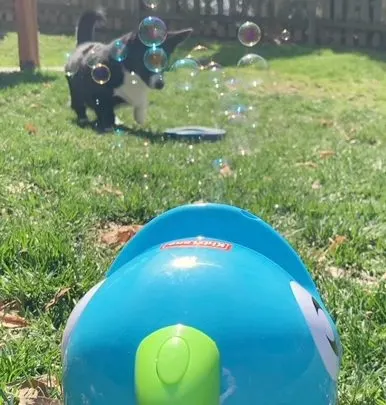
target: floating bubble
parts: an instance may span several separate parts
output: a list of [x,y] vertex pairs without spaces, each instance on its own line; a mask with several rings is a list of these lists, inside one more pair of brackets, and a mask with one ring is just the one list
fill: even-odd
[[248,22],[243,23],[239,28],[238,33],[238,38],[241,44],[248,47],[252,47],[256,45],[260,42],[262,35],[261,30],[257,24],[248,21]]
[[114,42],[114,45],[110,53],[111,58],[117,61],[118,62],[123,62],[128,56],[128,48],[126,45],[126,43],[119,39]]
[[253,110],[253,107],[242,103],[234,103],[225,108],[225,115],[229,123],[233,124],[240,123],[245,123],[249,122],[251,118],[251,114]]
[[185,58],[194,59],[199,64],[199,68],[200,70],[204,70],[205,69],[205,65],[204,58],[207,56],[208,48],[204,46],[199,44],[193,48]]
[[228,166],[229,166],[229,164],[227,160],[223,158],[221,158],[214,160],[212,163],[213,168],[217,170],[219,170],[223,169]]
[[228,177],[232,175],[233,173],[230,162],[223,158],[219,158],[212,162],[212,165],[215,170],[223,177]]
[[69,64],[65,66],[65,75],[70,78],[71,78],[77,73],[78,69],[78,67],[73,65],[74,64]]
[[[262,57],[256,54],[250,54],[246,55],[239,60],[237,64],[238,68],[249,68],[253,69],[253,72],[257,72],[262,73],[268,70],[269,66],[267,61]],[[256,77],[252,79],[254,80],[249,81],[245,87],[247,89],[255,89],[261,85],[263,81],[261,77]],[[264,73],[263,76],[264,78]]]
[[161,19],[157,17],[151,16],[147,17],[140,23],[138,35],[139,35],[139,38],[143,44],[150,47],[154,46],[158,46],[162,44],[165,40],[167,36],[167,28],[165,23]]
[[132,85],[134,85],[138,84],[138,81],[136,73],[133,71],[131,71],[130,74],[130,80]]
[[91,69],[97,65],[97,64],[102,63],[102,58],[99,52],[98,51],[100,50],[100,46],[96,45],[92,47],[88,53],[86,60],[87,65],[91,68]]
[[77,62],[75,61],[71,61],[71,53],[66,53],[65,56],[65,61],[66,59],[65,65],[64,72],[65,70],[65,75],[70,78],[74,76],[77,72],[79,67]]
[[161,48],[158,48],[154,46],[154,47],[148,49],[145,54],[144,57],[144,63],[146,68],[152,72],[156,73],[160,73],[162,71],[167,67],[168,61],[167,55],[165,51]]
[[87,59],[87,64],[91,69],[95,67],[99,62],[100,64],[100,57],[98,57],[94,52],[91,56],[90,54],[89,57]]
[[231,92],[235,92],[240,90],[242,89],[244,85],[244,81],[238,78],[234,77],[233,77],[226,80],[225,85],[227,90]]
[[224,71],[223,67],[219,64],[213,61],[212,61],[206,66],[205,71],[206,69],[209,73],[210,81],[214,84],[216,88],[220,87],[223,81],[224,77]]
[[151,9],[153,9],[157,8],[160,2],[159,0],[143,0],[143,4],[147,7]]
[[291,36],[290,31],[286,29],[285,29],[281,32],[280,37],[281,41],[286,42],[288,42],[290,40]]
[[255,89],[262,85],[263,84],[263,80],[261,79],[255,79],[251,81],[248,87],[248,89]]
[[174,78],[176,85],[176,87],[182,90],[187,91],[191,90],[193,85],[193,79],[196,77],[200,70],[200,65],[193,59],[187,58],[183,58],[185,59],[180,59],[175,62],[172,66],[171,70],[176,73],[176,77]]
[[111,78],[111,71],[106,65],[99,63],[93,67],[91,73],[92,79],[98,84],[103,85],[107,83],[108,83]]
[[244,56],[238,61],[237,66],[242,68],[245,67],[253,67],[254,69],[261,70],[267,70],[269,66],[268,67],[268,62],[262,57],[256,54],[251,53]]

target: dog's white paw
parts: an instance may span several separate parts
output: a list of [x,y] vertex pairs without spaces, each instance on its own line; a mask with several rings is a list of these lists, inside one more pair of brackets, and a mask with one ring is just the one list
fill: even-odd
[[134,118],[136,122],[140,125],[144,125],[145,121],[146,121],[147,109],[146,107],[138,107],[134,108]]

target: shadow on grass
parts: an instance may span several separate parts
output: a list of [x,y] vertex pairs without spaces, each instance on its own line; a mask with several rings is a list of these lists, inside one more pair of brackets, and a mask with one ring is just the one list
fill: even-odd
[[113,130],[108,131],[104,131],[97,127],[97,120],[91,120],[86,123],[79,125],[76,119],[73,119],[72,122],[79,127],[85,129],[90,129],[96,133],[100,135],[110,135],[114,134],[120,136],[134,136],[140,138],[146,139],[152,143],[161,143],[163,140],[163,132],[152,131],[140,128],[132,127],[127,126],[122,124],[120,125],[116,125]]
[[227,41],[195,38],[191,38],[181,45],[178,49],[178,57],[183,57],[192,52],[193,48],[199,44],[208,48],[208,50],[202,53],[192,54],[192,56],[207,62],[214,61],[225,67],[232,67],[236,66],[241,57],[248,53],[256,53],[270,61],[277,59],[290,59],[310,55],[320,55],[324,50],[328,49],[336,53],[350,53],[362,55],[379,62],[386,62],[386,54],[380,50],[376,50],[360,48],[350,48],[342,46],[338,47],[328,46],[313,46],[291,43],[276,44],[269,40],[252,48],[243,47],[237,40]]
[[45,73],[37,72],[0,72],[0,89],[10,88],[29,83],[46,83],[54,81],[58,78],[53,75]]
[[[218,141],[221,138],[217,137],[207,138],[203,138],[196,136],[179,136],[175,135],[167,134],[161,131],[157,131],[134,127],[130,127],[122,124],[114,127],[114,130],[108,131],[102,131],[98,129],[96,120],[93,120],[80,126],[82,128],[87,128],[92,130],[96,133],[100,135],[133,136],[144,139],[152,144],[162,144],[166,142],[175,143],[187,142],[188,144],[195,143],[199,143],[204,141],[210,143]],[[76,119],[72,119],[73,123],[79,126]]]

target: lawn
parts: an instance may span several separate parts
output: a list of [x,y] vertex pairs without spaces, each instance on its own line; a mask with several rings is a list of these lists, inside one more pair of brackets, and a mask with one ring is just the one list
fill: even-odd
[[[386,405],[386,91],[386,63],[380,54],[340,52],[285,45],[257,47],[256,51],[269,61],[271,69],[258,75],[265,80],[258,89],[243,92],[238,97],[253,108],[252,117],[245,124],[226,125],[227,137],[220,143],[181,143],[162,139],[157,134],[165,128],[187,124],[224,125],[224,102],[219,100],[218,92],[208,86],[209,79],[204,73],[191,92],[176,93],[172,74],[168,74],[169,84],[165,90],[151,95],[152,104],[145,129],[134,124],[130,110],[120,111],[119,116],[132,130],[102,136],[89,129],[78,129],[69,108],[66,81],[61,73],[31,75],[0,73],[0,216],[0,303],[12,306],[29,324],[16,330],[0,325],[0,388],[15,395],[25,382],[45,375],[60,378],[60,340],[65,322],[76,301],[103,276],[116,254],[116,247],[103,242],[102,234],[117,226],[145,223],[168,208],[201,200],[233,204],[247,209],[261,217],[285,235],[302,256],[317,282],[322,294],[338,325],[344,347],[344,358],[340,381],[340,404]],[[74,41],[73,38],[41,36],[42,66],[61,66]],[[235,44],[204,43],[215,61],[226,67],[227,78],[241,74],[234,65],[245,50]],[[0,45],[2,66],[17,65],[16,36],[11,34]],[[229,170],[222,171],[212,163],[218,159],[227,159]],[[243,73],[245,83],[255,79],[256,72],[250,69]],[[192,41],[178,52],[183,57],[198,41]],[[47,395],[58,397],[59,389],[54,387]]]

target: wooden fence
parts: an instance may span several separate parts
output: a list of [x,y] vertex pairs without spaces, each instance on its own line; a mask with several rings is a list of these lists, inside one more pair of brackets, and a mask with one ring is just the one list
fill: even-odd
[[[108,23],[99,35],[108,37],[135,29],[145,15],[157,15],[163,19],[171,29],[192,26],[198,36],[234,39],[239,25],[247,19],[254,21],[261,26],[267,39],[279,35],[282,30],[288,30],[293,42],[332,46],[367,47],[386,50],[386,0],[160,0],[160,6],[154,10],[150,10],[143,5],[142,0],[38,0],[39,8],[38,13],[40,33],[67,34],[73,33],[79,14],[85,9],[101,5],[106,8],[108,15]],[[15,29],[13,0],[0,0],[0,32]]]

